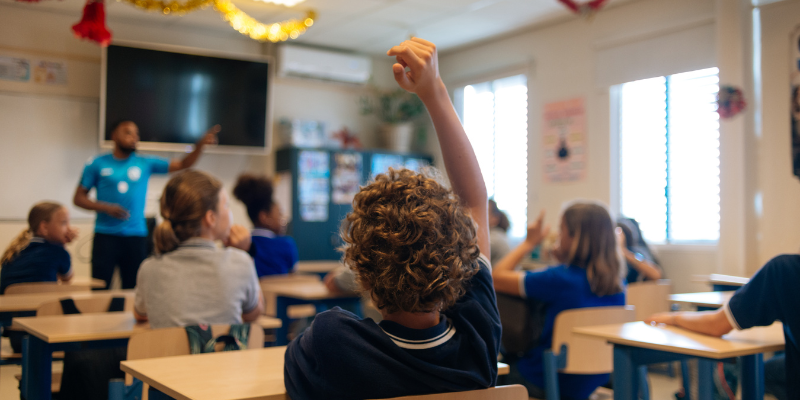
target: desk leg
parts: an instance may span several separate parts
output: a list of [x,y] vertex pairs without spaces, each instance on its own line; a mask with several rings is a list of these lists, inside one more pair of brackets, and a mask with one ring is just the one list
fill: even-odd
[[633,360],[632,353],[634,349],[614,346],[614,400],[637,400],[638,394],[638,370]]
[[281,296],[277,296],[276,303],[276,317],[282,321],[281,327],[275,329],[276,339],[275,346],[284,346],[288,344],[288,338],[289,328],[292,320],[288,316],[288,308],[292,303],[288,298]]
[[742,365],[742,400],[748,400],[763,399],[765,391],[763,354],[754,354],[756,355],[745,356],[740,358]]
[[714,368],[718,362],[712,360],[700,358],[698,361],[698,394],[699,400],[712,400],[714,388],[715,387],[713,373],[714,375]]
[[52,395],[51,391],[52,375],[52,350],[49,344],[34,336],[28,335],[23,341],[23,353],[22,390],[23,394],[27,400],[50,400]]

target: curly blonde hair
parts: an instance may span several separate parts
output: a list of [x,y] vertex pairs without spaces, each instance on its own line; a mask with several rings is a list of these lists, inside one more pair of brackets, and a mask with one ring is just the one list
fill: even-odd
[[361,287],[370,292],[376,307],[389,313],[401,311],[416,313],[447,310],[465,293],[467,281],[478,272],[477,260],[479,256],[475,224],[454,193],[432,177],[430,171],[418,173],[405,169],[390,169],[387,173],[377,175],[374,181],[360,190],[353,200],[353,211],[343,220],[344,261],[354,272]]

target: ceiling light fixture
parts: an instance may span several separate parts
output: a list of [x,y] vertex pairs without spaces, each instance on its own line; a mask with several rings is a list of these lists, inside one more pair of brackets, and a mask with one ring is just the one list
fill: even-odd
[[306,0],[259,0],[268,3],[272,3],[285,6],[288,7],[293,7],[293,6],[302,2]]

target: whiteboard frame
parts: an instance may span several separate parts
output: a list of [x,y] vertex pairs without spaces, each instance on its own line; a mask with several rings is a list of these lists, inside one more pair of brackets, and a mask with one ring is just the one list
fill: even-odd
[[[271,153],[273,140],[273,92],[272,87],[275,81],[276,75],[274,58],[268,55],[257,55],[236,53],[182,46],[129,41],[114,41],[112,45],[192,55],[258,62],[268,64],[267,99],[267,107],[265,117],[265,143],[264,147],[217,145],[206,146],[203,151],[207,153],[244,155],[266,155]],[[113,141],[105,139],[107,73],[107,47],[102,47],[101,54],[101,70],[98,139],[101,148],[110,149],[114,147]],[[189,153],[194,150],[194,144],[170,143],[140,141],[136,150]]]

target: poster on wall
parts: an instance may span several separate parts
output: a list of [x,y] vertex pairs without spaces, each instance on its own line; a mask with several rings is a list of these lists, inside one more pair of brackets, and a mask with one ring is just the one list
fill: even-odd
[[22,58],[0,56],[0,79],[21,82],[27,82],[30,80],[31,72],[31,68],[29,60]]
[[35,63],[33,70],[33,78],[34,82],[50,85],[67,85],[67,70],[65,62],[57,61],[46,61],[42,60]]
[[791,86],[790,97],[791,113],[790,117],[791,125],[791,134],[793,170],[794,175],[800,178],[800,25],[792,32],[790,43],[790,57],[791,63],[790,68],[791,74],[790,78]]
[[332,196],[334,204],[351,204],[356,194],[359,192],[363,173],[363,167],[362,154],[358,153],[338,153],[334,155],[334,169],[332,181],[333,189],[333,194]]
[[544,180],[549,183],[572,182],[579,182],[586,178],[586,128],[584,99],[577,98],[570,100],[546,104],[544,110],[544,128],[542,133],[543,163]]
[[330,162],[328,153],[319,151],[299,151],[298,182],[298,201],[300,209],[300,214],[302,221],[311,222],[323,222],[328,220],[328,206],[330,199]]

